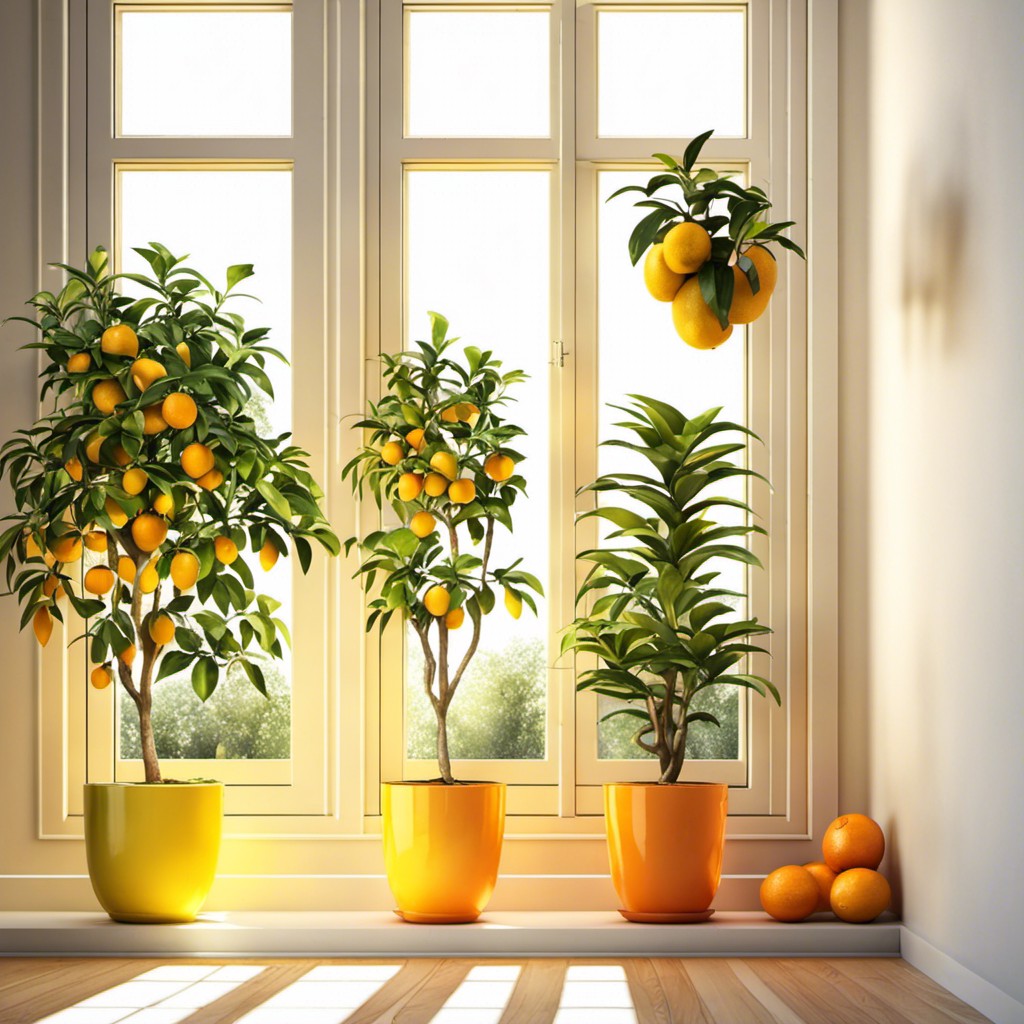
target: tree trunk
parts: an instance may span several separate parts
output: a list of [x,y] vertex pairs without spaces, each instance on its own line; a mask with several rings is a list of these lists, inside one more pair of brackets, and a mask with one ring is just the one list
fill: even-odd
[[437,719],[437,756],[441,777],[444,783],[450,785],[455,783],[451,770],[448,742],[447,723],[447,708],[439,702],[434,706]]
[[142,754],[145,771],[145,782],[150,783],[160,783],[162,779],[156,749],[152,723],[151,708],[152,703],[151,692],[145,692],[139,706],[140,731]]

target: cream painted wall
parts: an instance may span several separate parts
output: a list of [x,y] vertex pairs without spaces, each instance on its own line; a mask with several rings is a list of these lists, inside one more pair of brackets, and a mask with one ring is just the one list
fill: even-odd
[[888,865],[906,924],[917,935],[1019,1001],[1024,1001],[1024,885],[1020,869],[1024,796],[1024,458],[1024,326],[1020,314],[1024,277],[1021,253],[1024,85],[1024,5],[1017,0],[880,0],[842,3],[842,164],[845,170],[841,239],[843,387],[842,420],[843,607],[841,800],[844,808],[867,807],[885,825],[892,845]]

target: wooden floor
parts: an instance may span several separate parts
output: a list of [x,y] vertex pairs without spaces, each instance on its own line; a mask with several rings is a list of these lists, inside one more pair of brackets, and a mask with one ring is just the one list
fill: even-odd
[[510,960],[422,959],[402,960],[224,959],[0,958],[0,1024],[33,1024],[51,1016],[55,1024],[229,1024],[240,1020],[250,1024],[476,1024],[628,1024],[865,1024],[972,1024],[988,1020],[900,959],[736,959]]

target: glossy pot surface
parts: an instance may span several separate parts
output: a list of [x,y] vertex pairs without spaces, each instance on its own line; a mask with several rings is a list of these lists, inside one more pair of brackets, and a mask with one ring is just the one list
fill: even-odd
[[685,920],[691,915],[706,915],[720,882],[729,791],[725,783],[680,783],[668,785],[638,783],[604,785],[606,827],[612,879],[620,899],[624,916],[637,920]]
[[194,920],[206,899],[215,877],[222,830],[223,785],[219,783],[86,784],[84,788],[85,836],[89,874],[96,897],[112,919],[127,922],[186,922]]
[[489,901],[496,882],[504,829],[506,790],[504,783],[470,783],[447,785],[440,783],[382,783],[383,845],[387,877],[401,917],[412,922],[456,923],[475,920]]

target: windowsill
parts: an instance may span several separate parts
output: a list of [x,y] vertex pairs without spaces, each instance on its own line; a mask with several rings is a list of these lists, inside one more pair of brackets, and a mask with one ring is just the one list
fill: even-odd
[[899,956],[901,924],[890,913],[870,925],[848,925],[822,914],[798,924],[779,924],[760,912],[720,912],[701,925],[646,925],[629,923],[613,912],[493,912],[468,925],[408,925],[386,912],[251,912],[208,912],[193,924],[159,926],[115,923],[99,912],[0,912],[0,955],[156,955],[163,956],[230,955],[393,956],[470,956],[474,957],[675,955],[756,956]]

